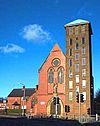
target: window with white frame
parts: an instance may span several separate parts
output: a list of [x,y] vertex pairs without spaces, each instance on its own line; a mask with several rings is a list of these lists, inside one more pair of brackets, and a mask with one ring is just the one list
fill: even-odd
[[86,75],[86,69],[82,69],[82,77],[85,77]]
[[79,83],[79,75],[76,75],[76,83]]
[[85,47],[82,47],[82,54],[85,54],[86,52],[86,51]]
[[86,92],[83,92],[83,99],[85,102],[86,98]]
[[69,89],[72,89],[73,87],[73,81],[69,81]]
[[79,53],[75,53],[75,60],[79,60]]
[[73,70],[71,69],[69,69],[69,77],[72,78],[73,76]]
[[82,58],[82,65],[86,65],[86,58]]
[[78,72],[79,72],[79,64],[75,64],[75,71]]
[[86,80],[82,80],[82,87],[85,88],[86,88]]
[[72,101],[73,99],[73,92],[69,92],[69,101]]

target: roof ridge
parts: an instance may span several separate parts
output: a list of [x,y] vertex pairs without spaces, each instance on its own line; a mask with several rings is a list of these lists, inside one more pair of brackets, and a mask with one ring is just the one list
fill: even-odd
[[69,26],[81,24],[85,24],[90,22],[89,21],[82,19],[77,19],[64,25],[64,27]]

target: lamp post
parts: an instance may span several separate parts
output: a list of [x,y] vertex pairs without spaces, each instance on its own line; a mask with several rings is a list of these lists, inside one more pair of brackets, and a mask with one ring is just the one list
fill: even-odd
[[17,83],[21,85],[22,85],[22,101],[21,99],[22,103],[22,105],[20,102],[21,106],[21,110],[22,110],[21,114],[24,115],[25,115],[25,109],[24,111],[25,107],[26,95],[25,97],[26,93],[25,86],[23,83],[19,82]]
[[23,114],[25,117],[25,100],[26,102],[25,94],[25,86],[24,84],[22,91],[23,89]]

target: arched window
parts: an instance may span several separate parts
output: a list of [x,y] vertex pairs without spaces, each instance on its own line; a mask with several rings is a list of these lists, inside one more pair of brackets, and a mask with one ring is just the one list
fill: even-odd
[[64,75],[63,68],[60,68],[58,71],[58,83],[62,84],[63,82],[64,84]]
[[52,69],[50,69],[48,73],[48,83],[54,83],[54,73]]

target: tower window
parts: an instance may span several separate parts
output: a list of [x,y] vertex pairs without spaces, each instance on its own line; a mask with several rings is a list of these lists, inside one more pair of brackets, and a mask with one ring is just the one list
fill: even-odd
[[79,49],[78,38],[77,36],[76,38],[76,50],[78,50]]
[[86,52],[86,51],[85,47],[82,47],[82,54],[85,54]]
[[76,83],[79,83],[79,75],[76,75]]
[[85,39],[86,38],[82,37],[82,44],[85,44]]
[[79,72],[79,64],[75,64],[75,71],[78,72]]
[[82,58],[82,65],[86,65],[86,58]]
[[73,76],[73,70],[71,69],[69,69],[69,77],[72,78]]
[[48,83],[54,83],[54,73],[52,69],[50,69],[48,73]]
[[75,53],[75,60],[79,60],[79,53]]
[[85,88],[86,88],[86,80],[82,80],[82,87]]
[[64,84],[64,75],[63,68],[60,68],[58,71],[58,83],[62,84],[63,82]]
[[76,50],[80,49],[79,48],[79,45],[77,41],[76,43]]
[[72,56],[72,48],[70,48],[69,51],[69,56]]
[[81,30],[81,32],[85,32],[85,25],[82,25]]
[[71,26],[69,29],[69,35],[72,35],[73,33],[73,28]]
[[72,46],[72,38],[70,38],[69,43],[70,46]]
[[69,59],[69,66],[72,67],[72,59]]
[[73,87],[73,81],[69,81],[69,89],[72,89]]
[[73,92],[69,92],[69,101],[72,101],[73,99]]
[[78,33],[78,26],[76,26],[75,30],[76,32],[76,36]]
[[86,69],[82,69],[82,77],[86,76]]

